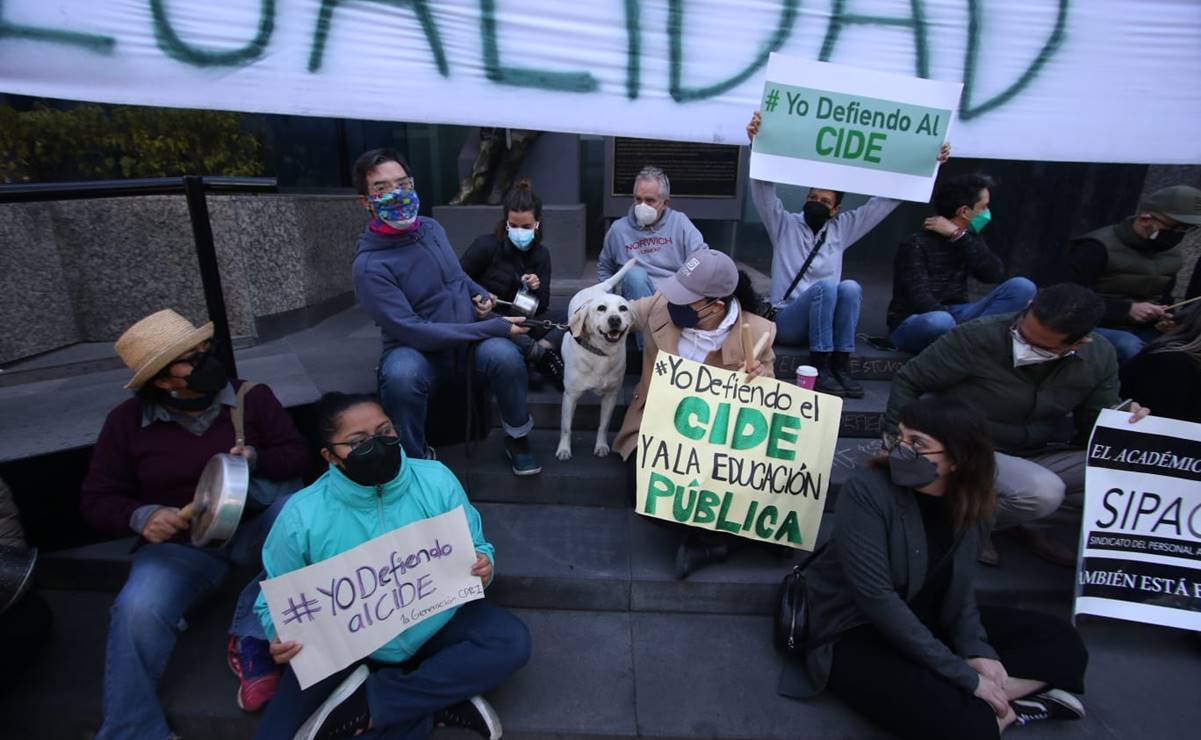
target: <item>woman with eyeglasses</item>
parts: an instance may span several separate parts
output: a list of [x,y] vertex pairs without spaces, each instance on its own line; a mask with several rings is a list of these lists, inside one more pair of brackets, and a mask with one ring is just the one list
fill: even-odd
[[806,572],[806,600],[810,621],[804,656],[787,664],[780,688],[782,694],[805,699],[828,687],[851,707],[902,738],[962,740],[996,737],[1007,728],[1045,719],[1080,719],[1085,709],[1073,694],[1082,692],[1087,653],[1078,633],[1068,623],[1046,614],[1004,607],[976,606],[974,595],[975,558],[990,526],[994,505],[995,462],[987,422],[979,412],[959,400],[926,399],[912,402],[901,410],[898,440],[886,456],[851,476],[838,495],[833,536]]
[[[166,738],[172,735],[156,695],[157,684],[173,650],[184,616],[219,589],[233,564],[258,568],[261,545],[287,494],[298,489],[313,459],[290,416],[266,385],[245,386],[246,381],[231,378],[211,347],[213,323],[198,327],[169,308],[138,321],[115,342],[116,353],[135,374],[125,387],[136,394],[110,411],[99,434],[81,492],[82,517],[95,531],[112,538],[139,535],[140,544],[133,556],[129,575],[112,608],[106,645],[102,724],[97,740]],[[247,503],[235,534],[223,547],[193,547],[188,536],[193,523],[181,516],[181,509],[191,502],[204,467],[219,452],[245,457],[251,476]],[[228,664],[239,680],[237,704],[246,711],[256,711],[272,696],[279,674],[252,608],[259,589],[257,577],[242,590],[236,605],[226,648]],[[238,447],[232,413],[241,393],[246,445]]]
[[[501,316],[522,316],[511,307],[494,307],[497,297],[511,304],[522,291],[538,301],[535,316],[543,316],[549,308],[552,264],[550,251],[543,242],[543,206],[530,181],[524,179],[516,182],[503,198],[503,216],[492,232],[477,237],[460,258],[460,264],[466,274],[489,292],[479,304],[481,308],[490,308]],[[527,363],[562,391],[564,368],[559,352],[563,331],[533,326],[528,334],[514,335],[509,337],[521,350]]]
[[[441,612],[409,627],[367,658],[301,691],[293,670],[286,668],[278,690],[257,730],[258,739],[351,737],[372,730],[370,737],[415,737],[427,735],[433,726],[465,727],[491,739],[501,737],[500,719],[480,694],[495,687],[527,662],[530,650],[529,631],[519,618],[483,599]],[[453,473],[438,461],[408,458],[403,449],[396,429],[374,396],[328,393],[320,400],[318,410],[322,450],[328,469],[317,481],[293,496],[276,521],[263,550],[264,568],[272,578],[335,556],[393,530],[463,507],[477,556],[470,572],[487,586],[492,580],[494,547],[484,538],[480,517]],[[305,648],[300,643],[280,641],[265,600],[261,595],[254,608],[272,642],[271,651],[277,663],[286,665]]]

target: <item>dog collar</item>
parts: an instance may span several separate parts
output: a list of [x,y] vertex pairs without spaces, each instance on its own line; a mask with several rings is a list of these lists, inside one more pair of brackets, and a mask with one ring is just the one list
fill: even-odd
[[592,354],[603,357],[608,355],[600,349],[583,340],[578,337],[574,337],[576,343]]

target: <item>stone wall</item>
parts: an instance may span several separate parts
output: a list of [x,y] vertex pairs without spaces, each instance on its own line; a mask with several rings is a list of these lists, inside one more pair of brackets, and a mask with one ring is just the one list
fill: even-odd
[[[185,200],[182,195],[98,199],[0,205],[0,274],[4,275],[4,287],[0,294],[0,365],[79,342],[110,342],[137,319],[163,307],[172,307],[197,323],[208,319]],[[235,336],[255,336],[255,319],[316,304],[352,290],[350,268],[356,240],[365,220],[360,206],[349,195],[212,195],[207,198],[231,329]]]

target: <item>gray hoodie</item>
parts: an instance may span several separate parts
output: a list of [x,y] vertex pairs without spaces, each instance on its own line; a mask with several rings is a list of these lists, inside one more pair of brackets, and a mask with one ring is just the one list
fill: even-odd
[[[856,209],[840,212],[829,220],[817,235],[812,231],[801,214],[786,211],[771,182],[751,179],[751,195],[773,247],[771,303],[779,307],[789,305],[817,281],[825,279],[841,282],[843,252],[885,219],[901,202],[893,199],[873,197]],[[784,295],[823,231],[826,238],[803,278],[788,296]]]
[[627,216],[614,222],[607,232],[597,266],[598,280],[603,281],[618,271],[631,255],[637,255],[640,264],[656,284],[661,280],[674,275],[691,253],[708,247],[699,231],[686,215],[668,207],[656,223],[643,229],[638,225],[631,205]]

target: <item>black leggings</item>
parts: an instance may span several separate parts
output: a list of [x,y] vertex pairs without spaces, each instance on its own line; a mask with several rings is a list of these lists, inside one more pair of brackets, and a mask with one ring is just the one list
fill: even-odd
[[[853,709],[902,738],[964,740],[999,737],[995,713],[987,703],[902,653],[871,625],[865,625],[844,633],[835,644],[828,687]],[[1069,623],[1047,614],[1005,607],[981,606],[981,623],[1009,676],[1047,682],[1052,687],[1083,694],[1083,681],[1088,655],[1079,634]]]

